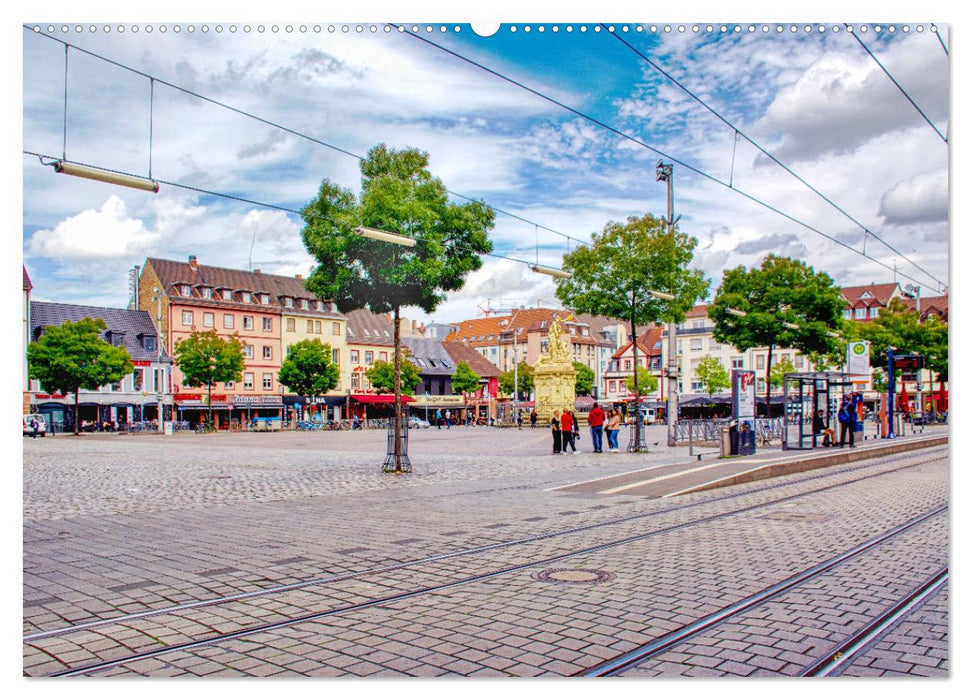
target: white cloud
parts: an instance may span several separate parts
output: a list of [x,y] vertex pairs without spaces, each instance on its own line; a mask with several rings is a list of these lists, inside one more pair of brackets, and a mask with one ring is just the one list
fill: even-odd
[[110,195],[99,210],[85,210],[60,222],[52,229],[37,230],[30,239],[29,250],[32,254],[53,258],[62,261],[76,261],[80,262],[110,258],[127,258],[140,255],[151,248],[159,239],[158,232],[148,231],[141,220],[129,217],[124,201],[116,195]]
[[879,213],[888,224],[936,223],[947,221],[949,201],[948,190],[948,175],[946,170],[939,170],[931,173],[922,173],[907,181],[899,182],[881,198]]

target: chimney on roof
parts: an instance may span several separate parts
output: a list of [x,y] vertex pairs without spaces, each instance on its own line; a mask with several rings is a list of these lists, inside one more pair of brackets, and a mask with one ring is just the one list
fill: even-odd
[[259,269],[255,269],[252,271],[256,274],[261,274],[261,270]]
[[196,255],[188,255],[188,261],[189,265],[192,270],[197,270],[197,259]]
[[301,274],[295,274],[295,279],[300,280],[304,279],[303,278]]

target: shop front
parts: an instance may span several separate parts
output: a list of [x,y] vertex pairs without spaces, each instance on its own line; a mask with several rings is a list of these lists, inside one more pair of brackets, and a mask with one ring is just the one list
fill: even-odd
[[325,423],[339,421],[348,417],[350,400],[348,394],[338,395],[305,396],[283,395],[284,414],[290,422],[305,421],[319,423]]
[[[356,418],[364,421],[371,419],[388,419],[392,417],[394,412],[394,394],[350,394],[351,419]],[[415,403],[415,399],[411,396],[401,395],[402,405]]]

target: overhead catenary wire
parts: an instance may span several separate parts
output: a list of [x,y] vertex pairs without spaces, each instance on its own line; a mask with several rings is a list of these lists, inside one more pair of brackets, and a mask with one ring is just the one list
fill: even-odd
[[[607,25],[601,24],[602,27],[659,73],[707,110],[720,121],[735,132],[734,143],[741,137],[841,214],[862,229],[865,235],[869,234],[940,285],[945,283],[909,258],[854,217],[772,154],[692,91],[665,70],[656,62],[644,54],[616,32],[611,30]],[[729,187],[732,188],[734,169],[735,151],[733,146],[732,175],[729,181]]]
[[[750,194],[713,175],[668,154],[651,145],[600,120],[576,109],[518,81],[418,34],[394,24],[388,25],[407,35],[516,86],[566,110],[585,120],[603,128],[664,158],[705,179],[722,186],[744,197],[754,203],[787,219],[821,236],[842,247],[866,258],[888,270],[892,270],[891,265],[863,253],[850,245]],[[898,271],[898,274],[919,284],[927,283]],[[945,284],[935,278],[933,279],[941,285]]]
[[[303,217],[304,213],[299,210],[284,206],[260,201],[239,196],[157,178],[155,182],[168,186],[207,195],[231,200],[256,206],[293,214]],[[478,254],[523,264],[530,267],[534,265],[532,262],[510,256],[490,252]],[[87,163],[75,163],[89,167],[96,167],[103,170],[121,175],[137,177],[137,174],[102,167]],[[38,157],[45,166],[44,158],[56,161],[58,157],[27,150],[22,150],[23,154]],[[315,218],[335,224],[342,223],[332,218],[314,214]],[[468,250],[472,247],[455,244]]]
[[881,69],[923,118],[942,140],[944,143],[948,143],[947,137],[943,134],[910,96],[859,36],[857,32],[852,31],[849,25],[844,25],[853,37]]
[[[25,29],[64,45],[66,53],[68,47],[114,66],[150,80],[153,86],[157,83],[266,125],[361,161],[366,157],[333,144],[226,103],[167,81],[97,53],[65,41],[57,37],[35,32],[28,25],[23,25]],[[588,242],[492,205],[480,199],[446,189],[448,194],[469,201],[481,201],[498,213],[539,227],[544,230],[581,244]],[[67,81],[65,68],[65,142],[66,140],[66,101]]]

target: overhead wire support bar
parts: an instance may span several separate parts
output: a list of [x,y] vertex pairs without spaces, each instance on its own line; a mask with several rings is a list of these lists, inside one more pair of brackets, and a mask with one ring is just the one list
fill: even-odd
[[[739,137],[743,138],[754,147],[841,214],[868,233],[881,243],[939,284],[944,283],[880,237],[861,222],[782,162],[753,139],[742,131],[688,88],[617,33],[610,30],[607,25],[601,24],[604,29],[669,81],[702,106],[720,121],[735,132],[735,143],[736,147]],[[733,182],[735,151],[733,146],[732,172],[728,185],[729,189],[734,189]]]
[[[548,102],[556,105],[631,142],[641,146],[668,160],[678,164],[701,177],[726,188],[802,227],[819,235],[842,247],[866,258],[888,270],[893,270],[891,266],[882,261],[862,253],[848,244],[740,189],[731,186],[725,181],[669,155],[650,145],[624,132],[517,81],[477,62],[396,24],[388,24],[392,27],[439,50],[525,90]],[[902,276],[919,283],[914,277],[898,272]],[[923,272],[940,284],[944,283],[923,270]]]
[[942,140],[946,144],[948,144],[948,140],[921,109],[874,54],[860,38],[857,33],[852,31],[848,25],[843,25],[847,27],[848,31],[870,56],[887,76]]

